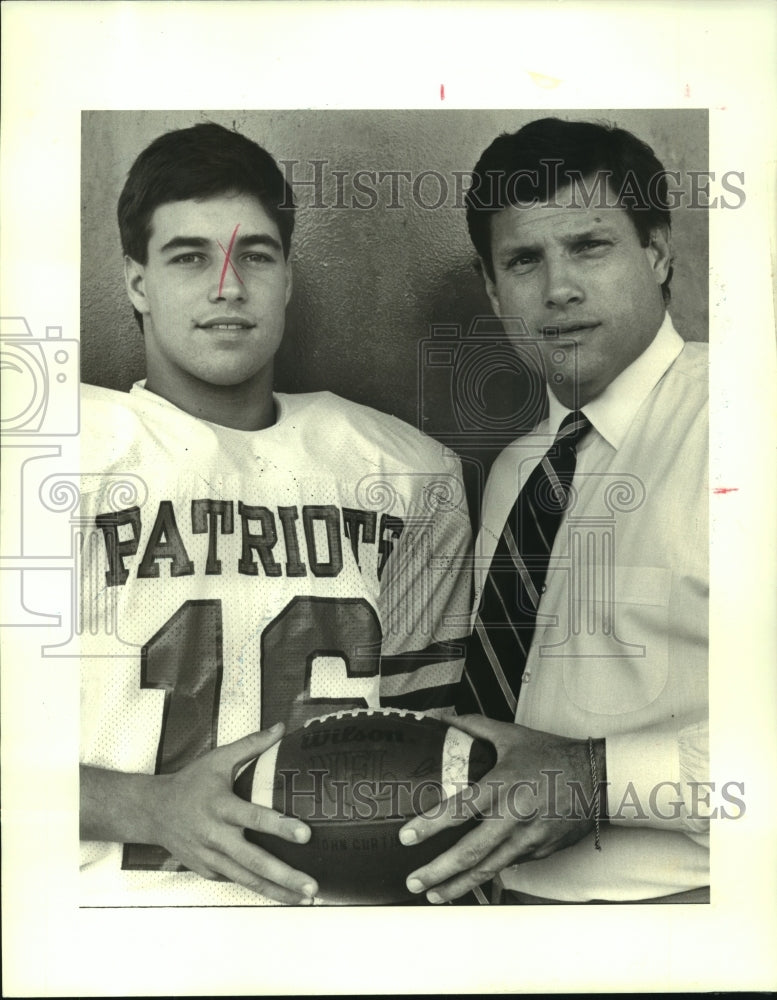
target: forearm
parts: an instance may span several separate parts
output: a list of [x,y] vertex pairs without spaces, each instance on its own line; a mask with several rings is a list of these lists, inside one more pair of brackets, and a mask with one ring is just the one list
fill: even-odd
[[155,801],[160,789],[160,784],[165,782],[164,776],[118,772],[80,765],[80,839],[122,842],[159,843],[155,820],[157,812]]

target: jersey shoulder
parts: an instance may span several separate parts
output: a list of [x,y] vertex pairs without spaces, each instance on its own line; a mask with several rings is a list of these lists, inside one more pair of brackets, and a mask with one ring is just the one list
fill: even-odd
[[410,472],[432,472],[440,470],[458,469],[460,463],[454,453],[440,443],[401,419],[368,406],[350,401],[329,392],[278,395],[285,417],[293,423],[297,431],[306,436],[313,431],[322,448],[331,454],[348,452],[364,461],[368,465]]
[[86,383],[80,383],[80,395],[82,414],[89,413],[97,413],[118,407],[131,406],[131,397],[129,393],[110,389]]
[[80,389],[80,440],[82,468],[97,470],[106,468],[118,461],[136,448],[144,433],[143,421],[138,411],[132,396],[128,393],[82,383]]

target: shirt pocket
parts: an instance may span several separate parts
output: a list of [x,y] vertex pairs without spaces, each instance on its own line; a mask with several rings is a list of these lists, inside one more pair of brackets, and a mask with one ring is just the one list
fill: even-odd
[[659,567],[614,566],[610,598],[589,598],[581,601],[571,619],[567,650],[559,650],[563,658],[562,673],[566,694],[575,705],[588,712],[611,716],[639,711],[652,704],[661,694],[667,683],[669,654],[669,604],[672,576],[671,570]]

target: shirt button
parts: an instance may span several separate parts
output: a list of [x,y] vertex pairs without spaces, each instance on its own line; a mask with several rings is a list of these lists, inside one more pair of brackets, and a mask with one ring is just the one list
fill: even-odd
[[530,682],[529,681],[531,676],[531,671],[527,669],[524,672],[522,676],[522,683],[526,684]]
[[541,593],[545,593],[547,589],[547,585],[543,583],[541,587]]

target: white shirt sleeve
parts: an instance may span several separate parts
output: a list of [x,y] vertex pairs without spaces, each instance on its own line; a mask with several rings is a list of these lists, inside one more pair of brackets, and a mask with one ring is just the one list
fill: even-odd
[[608,814],[611,823],[627,826],[650,826],[655,828],[678,830],[697,837],[707,833],[710,815],[709,790],[708,721],[692,722],[678,730],[669,726],[650,728],[639,732],[608,737],[606,741],[608,797]]

